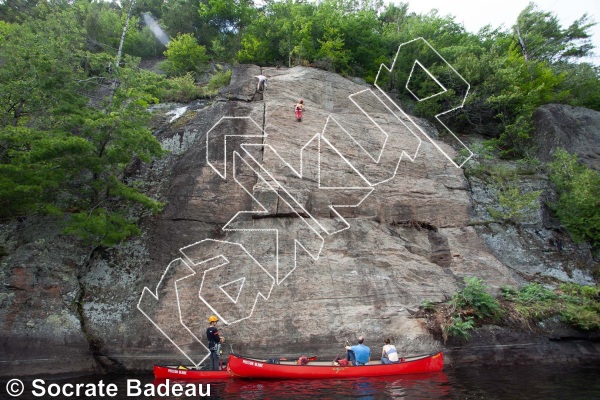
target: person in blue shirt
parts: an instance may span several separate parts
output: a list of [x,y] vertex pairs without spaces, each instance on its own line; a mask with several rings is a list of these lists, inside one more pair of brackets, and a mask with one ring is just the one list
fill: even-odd
[[363,344],[365,338],[361,336],[358,339],[358,344],[353,346],[347,346],[345,347],[348,352],[348,360],[352,362],[353,365],[357,366],[366,365],[370,360],[370,348]]

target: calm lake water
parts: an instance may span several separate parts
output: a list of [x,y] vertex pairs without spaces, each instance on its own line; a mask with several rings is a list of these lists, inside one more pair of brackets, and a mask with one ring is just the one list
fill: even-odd
[[[424,399],[483,399],[538,400],[560,399],[579,400],[600,399],[600,365],[564,366],[563,365],[535,367],[510,367],[459,369],[452,369],[445,372],[380,378],[341,380],[280,380],[276,381],[254,380],[229,380],[220,382],[180,381],[184,390],[197,390],[197,399],[210,388],[210,398],[217,399]],[[38,381],[35,388],[33,380],[24,380],[24,390],[19,399],[111,398],[118,399],[144,398],[157,399],[179,399],[192,397],[183,395],[176,396],[157,393],[145,396],[144,391],[157,389],[163,381],[153,380],[152,375],[130,376],[97,376],[57,380],[45,378],[43,384]],[[103,384],[104,397],[97,395],[64,396],[64,392],[58,395],[56,391],[66,387],[68,395],[76,384],[86,384],[85,389],[93,385],[96,391],[101,380]],[[1,380],[0,399],[16,398],[7,395],[7,380]],[[106,396],[109,383],[116,392],[114,396]],[[40,396],[42,390],[46,391],[44,395]],[[11,388],[16,389],[14,381]]]

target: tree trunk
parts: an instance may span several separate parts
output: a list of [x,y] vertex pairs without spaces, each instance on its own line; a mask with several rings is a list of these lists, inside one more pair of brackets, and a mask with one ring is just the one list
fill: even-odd
[[526,63],[527,62],[529,61],[529,56],[527,51],[527,47],[524,39],[521,33],[519,25],[517,23],[516,28],[516,30],[521,48],[522,48],[523,54]]
[[130,19],[132,11],[133,5],[135,2],[135,0],[131,0],[129,9],[125,24],[120,41],[120,42],[117,55],[116,63],[116,67],[117,69],[120,65],[121,56],[122,52],[122,49],[127,30],[128,30],[128,26]]

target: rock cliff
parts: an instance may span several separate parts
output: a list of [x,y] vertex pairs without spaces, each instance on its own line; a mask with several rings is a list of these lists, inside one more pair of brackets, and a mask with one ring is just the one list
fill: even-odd
[[549,104],[538,108],[533,115],[535,127],[534,141],[537,147],[537,155],[540,160],[547,161],[552,161],[552,154],[556,149],[561,148],[579,156],[579,160],[590,168],[600,171],[600,150],[597,145],[600,140],[600,112],[583,108],[559,104]]
[[[517,285],[541,275],[592,284],[589,251],[574,244],[553,229],[540,207],[539,217],[523,228],[494,224],[484,210],[490,198],[483,183],[467,179],[462,171],[451,163],[457,152],[441,140],[429,141],[434,132],[426,123],[402,114],[383,94],[335,74],[304,67],[288,69],[237,66],[230,85],[209,105],[197,104],[176,121],[158,111],[156,136],[171,154],[138,171],[148,184],[148,191],[168,204],[160,215],[144,220],[142,236],[111,249],[84,249],[59,234],[52,222],[28,220],[1,225],[2,257],[0,299],[0,375],[8,375],[23,366],[29,373],[80,372],[122,369],[149,370],[153,363],[197,363],[205,356],[204,337],[207,316],[216,313],[229,324],[219,330],[234,351],[261,356],[312,354],[333,358],[346,340],[363,334],[376,354],[384,337],[390,337],[404,355],[445,349],[451,362],[484,361],[492,352],[500,362],[499,349],[522,349],[525,342],[537,344],[529,359],[535,359],[544,347],[564,356],[559,344],[548,344],[548,337],[504,335],[493,329],[484,330],[474,346],[447,347],[429,334],[423,320],[412,315],[423,300],[444,301],[461,287],[464,277],[477,276],[496,289],[504,285]],[[598,357],[598,349],[568,347],[574,358]],[[294,119],[294,106],[299,99],[306,101],[302,123]],[[256,77],[261,74],[269,78],[265,94],[256,93]],[[541,178],[530,184],[548,188],[547,181]],[[563,246],[553,246],[558,235]]]

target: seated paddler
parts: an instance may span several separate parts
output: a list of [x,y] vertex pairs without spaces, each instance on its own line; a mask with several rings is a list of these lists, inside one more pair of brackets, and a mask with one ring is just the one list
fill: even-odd
[[359,335],[358,340],[358,344],[353,346],[345,346],[347,353],[347,358],[354,366],[358,366],[365,365],[369,362],[370,358],[370,348],[364,344],[364,337]]

